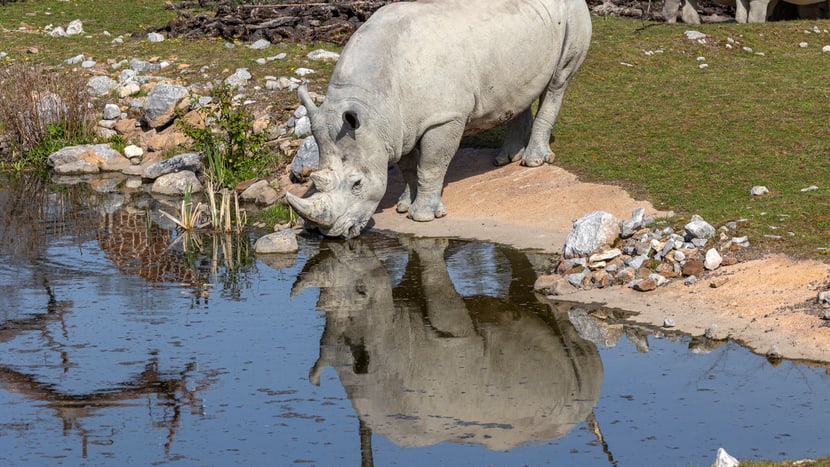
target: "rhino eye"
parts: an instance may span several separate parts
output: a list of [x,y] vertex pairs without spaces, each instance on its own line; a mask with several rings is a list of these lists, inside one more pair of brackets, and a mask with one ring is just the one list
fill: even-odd
[[355,130],[359,128],[360,124],[359,120],[356,113],[352,111],[346,111],[343,115],[343,119],[344,123],[348,126],[350,130]]

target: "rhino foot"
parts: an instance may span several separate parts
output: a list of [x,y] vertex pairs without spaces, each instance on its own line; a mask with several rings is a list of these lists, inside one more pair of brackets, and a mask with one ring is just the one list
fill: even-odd
[[522,160],[521,165],[528,167],[537,167],[542,165],[546,163],[553,164],[555,158],[555,154],[549,150],[547,153],[533,154],[526,153]]
[[502,149],[493,160],[493,164],[496,166],[502,166],[517,161],[522,158],[524,151],[524,147],[517,152],[511,153],[506,151]]
[[409,192],[409,188],[407,187],[402,195],[400,196],[396,205],[396,212],[401,213],[405,213],[409,211],[412,203],[411,197]]
[[440,197],[437,202],[431,205],[427,203],[419,204],[417,200],[410,207],[408,211],[408,217],[419,222],[426,222],[446,216],[447,210]]

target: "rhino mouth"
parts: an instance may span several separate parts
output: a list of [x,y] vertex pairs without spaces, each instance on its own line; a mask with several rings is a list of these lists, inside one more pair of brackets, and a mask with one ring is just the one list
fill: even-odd
[[342,237],[346,239],[350,239],[359,236],[368,223],[369,219],[364,219],[363,218],[356,220],[339,220],[329,227],[317,225],[317,227],[325,236],[334,237]]

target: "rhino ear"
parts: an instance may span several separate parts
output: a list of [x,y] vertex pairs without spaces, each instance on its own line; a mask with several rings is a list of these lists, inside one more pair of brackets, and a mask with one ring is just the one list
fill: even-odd
[[357,115],[357,113],[351,110],[349,110],[343,113],[343,120],[349,130],[353,131],[356,130],[360,127],[360,121]]

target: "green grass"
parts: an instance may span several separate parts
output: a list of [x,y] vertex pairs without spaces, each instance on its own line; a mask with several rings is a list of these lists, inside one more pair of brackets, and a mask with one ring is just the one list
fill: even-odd
[[[830,44],[830,33],[804,33],[817,25],[821,30],[830,29],[830,21],[798,21],[758,24],[669,25],[622,18],[594,18],[594,37],[586,61],[569,87],[554,134],[553,146],[558,164],[588,181],[622,185],[636,197],[649,200],[659,209],[676,211],[679,222],[697,213],[717,227],[731,220],[747,219],[740,229],[759,248],[819,259],[830,245],[830,99],[830,53],[821,53],[821,47]],[[186,84],[224,78],[239,67],[246,67],[260,83],[265,75],[290,76],[296,67],[314,68],[310,88],[322,93],[334,65],[306,60],[305,53],[320,47],[336,51],[340,48],[330,44],[287,44],[256,52],[239,43],[233,51],[225,48],[225,39],[169,39],[159,44],[144,41],[145,27],[165,25],[176,16],[161,0],[128,2],[112,0],[76,0],[68,2],[30,0],[0,7],[0,52],[8,52],[5,61],[30,61],[54,66],[81,52],[102,63],[134,58],[171,60],[174,66],[159,74],[178,78]],[[53,38],[40,33],[48,24],[63,25],[76,18],[84,21],[85,37]],[[275,117],[286,120],[298,103],[293,93],[281,93],[267,103]],[[496,131],[466,139],[464,144],[497,145],[502,133]],[[711,36],[705,45],[687,39],[682,33],[691,28]],[[286,51],[288,59],[258,66],[253,60]],[[771,192],[759,198],[748,194],[753,185],[766,185]],[[117,35],[125,35],[124,45],[110,43]],[[801,192],[809,185],[819,186],[817,191]],[[743,51],[744,45],[763,55]],[[38,47],[38,54],[28,53],[31,46]],[[802,41],[809,42],[807,49],[797,46]],[[26,31],[17,29],[24,23],[30,27]]]
[[799,460],[791,460],[778,462],[766,461],[759,461],[741,460],[740,465],[744,467],[826,467],[830,466],[830,458],[817,458],[819,459]]
[[[308,60],[304,55],[318,48],[338,50],[338,46],[321,43],[286,43],[263,50],[248,49],[243,42],[236,42],[236,47],[230,50],[225,47],[227,40],[220,38],[181,39],[171,38],[159,43],[146,42],[146,28],[164,26],[176,17],[176,12],[165,8],[165,0],[140,0],[127,2],[120,0],[72,0],[67,2],[50,0],[28,0],[0,6],[0,51],[8,54],[0,62],[23,61],[50,66],[60,65],[67,59],[82,53],[103,65],[133,58],[144,60],[169,60],[173,66],[154,75],[175,77],[185,84],[198,83],[225,78],[238,68],[247,68],[252,75],[252,79],[262,84],[265,76],[293,76],[293,70],[299,67],[313,68],[316,72],[316,81],[319,85],[311,85],[313,91],[324,92],[324,79],[330,75],[333,68],[333,63]],[[45,34],[46,25],[65,26],[74,19],[82,20],[85,34],[78,36],[54,38]],[[287,119],[298,103],[294,93],[282,93],[279,99],[270,103],[278,117]],[[264,65],[255,64],[256,59],[277,55],[284,51],[288,57],[284,60],[273,60]],[[112,44],[113,39],[123,35],[123,44]],[[189,10],[194,15],[203,11]],[[37,53],[31,53],[32,46],[37,49]]]
[[[594,38],[587,59],[567,92],[555,133],[554,149],[558,164],[580,175],[584,180],[620,184],[635,196],[650,200],[659,209],[672,210],[685,218],[697,213],[716,226],[735,219],[749,219],[741,227],[753,242],[763,247],[796,255],[818,257],[821,248],[830,247],[830,127],[826,123],[830,102],[825,80],[830,67],[830,53],[821,53],[821,47],[830,43],[830,34],[805,34],[814,25],[830,29],[830,21],[779,22],[756,25],[723,24],[694,26],[652,23],[616,18],[594,18]],[[687,39],[683,33],[692,28],[710,36],[705,45]],[[753,185],[766,185],[771,193],[760,198],[749,195]],[[810,185],[819,186],[817,191],[801,192]],[[780,240],[767,239],[764,235],[783,236]],[[802,41],[809,42],[807,49],[797,46]],[[752,54],[743,50],[744,45],[753,48]]]

